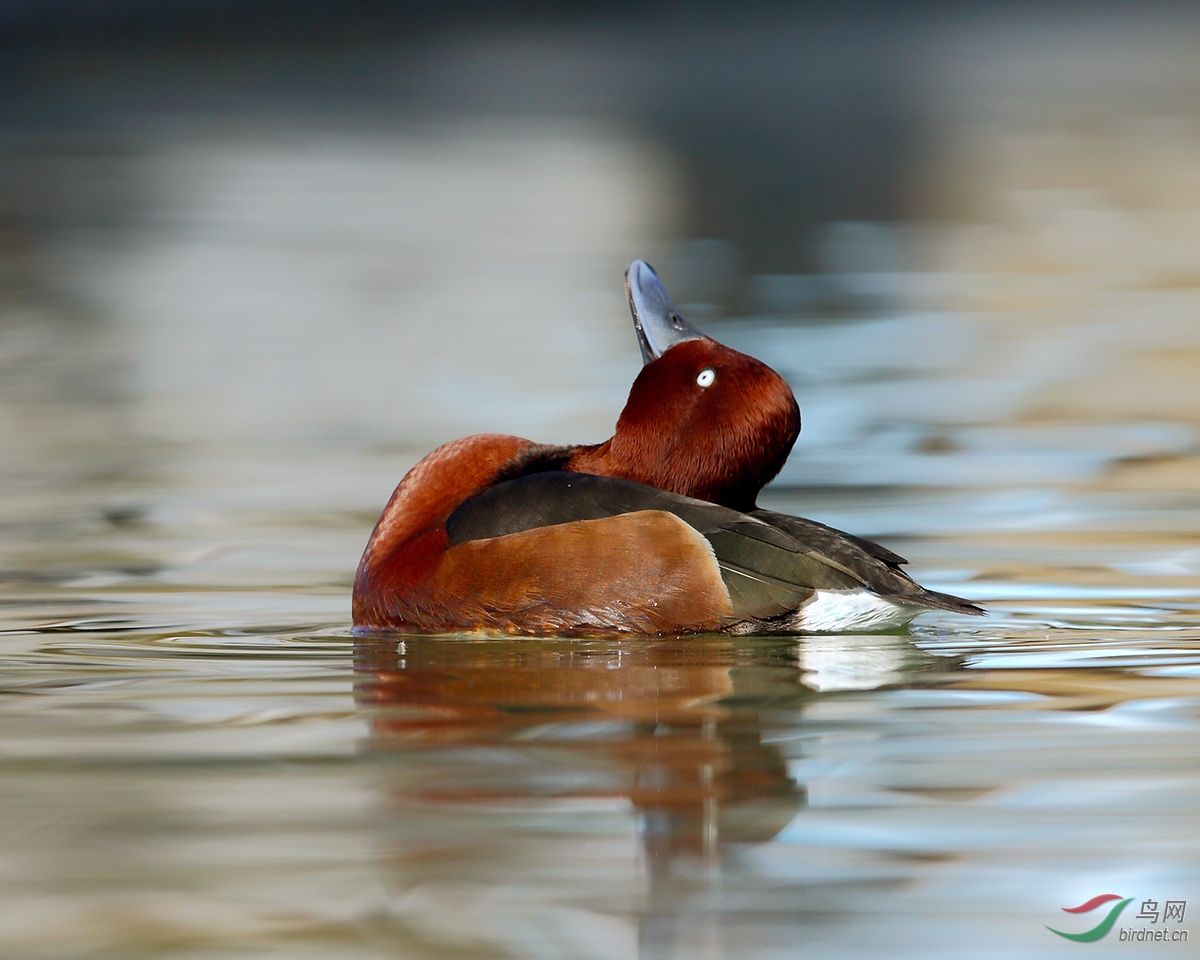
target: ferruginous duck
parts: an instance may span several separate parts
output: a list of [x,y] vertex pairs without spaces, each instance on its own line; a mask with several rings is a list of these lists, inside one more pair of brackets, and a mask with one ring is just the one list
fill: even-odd
[[626,272],[627,293],[644,360],[611,439],[597,445],[555,446],[506,435],[478,434],[443,445],[424,458],[399,482],[368,542],[352,589],[355,627],[423,632],[484,632],[543,635],[736,633],[767,634],[896,628],[931,608],[979,616],[984,610],[964,599],[924,589],[900,569],[905,560],[882,546],[816,522],[757,508],[757,495],[782,467],[800,431],[800,411],[788,384],[769,367],[702,334],[681,316],[650,265],[636,260]]

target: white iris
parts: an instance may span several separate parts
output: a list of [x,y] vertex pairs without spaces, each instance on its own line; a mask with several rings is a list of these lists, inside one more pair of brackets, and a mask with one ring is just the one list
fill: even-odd
[[703,388],[709,387],[715,381],[715,371],[710,368],[706,368],[699,373],[696,379],[696,383]]

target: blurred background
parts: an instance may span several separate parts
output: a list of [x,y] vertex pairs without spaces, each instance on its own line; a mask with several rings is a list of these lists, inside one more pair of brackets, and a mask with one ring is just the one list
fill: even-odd
[[[684,3],[673,0],[0,0],[0,939],[5,957],[684,958],[830,956],[1058,956],[1062,908],[1109,890],[1166,901],[1200,897],[1200,739],[1200,7],[1186,3]],[[910,557],[921,582],[989,604],[988,621],[924,615],[910,634],[650,643],[417,639],[376,645],[350,636],[349,585],[368,532],[402,473],[439,442],[496,430],[554,443],[606,439],[641,363],[623,292],[624,267],[647,258],[697,325],[786,375],[804,411],[802,438],[764,503],[876,538]]]
[[638,363],[622,297],[622,269],[633,257],[650,259],[697,322],[776,365],[794,384],[806,428],[784,479],[792,484],[1056,483],[1195,486],[1200,344],[1200,14],[1188,5],[846,4],[836,14],[805,4],[290,2],[9,0],[0,11],[0,416],[7,487],[108,473],[161,476],[212,462],[270,460],[285,446],[407,457],[460,434],[497,429],[548,441],[595,441],[607,436]]

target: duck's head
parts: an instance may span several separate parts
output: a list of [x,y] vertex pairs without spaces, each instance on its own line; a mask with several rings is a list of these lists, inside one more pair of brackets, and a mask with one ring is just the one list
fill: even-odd
[[681,315],[653,269],[643,261],[634,261],[626,273],[628,299],[644,359],[605,455],[618,474],[649,485],[742,510],[751,509],[761,488],[780,471],[800,431],[800,411],[788,384],[768,366],[703,334]]

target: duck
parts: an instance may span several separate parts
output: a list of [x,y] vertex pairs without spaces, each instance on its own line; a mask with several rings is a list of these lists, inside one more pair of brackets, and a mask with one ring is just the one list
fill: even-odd
[[811,520],[757,507],[758,494],[780,472],[801,430],[800,408],[787,382],[769,366],[702,333],[680,313],[652,266],[638,259],[626,270],[626,293],[643,361],[611,438],[598,444],[555,445],[502,434],[477,434],[446,443],[424,457],[400,480],[370,536],[354,579],[351,614],[357,632],[467,633],[542,636],[774,634],[899,630],[930,609],[977,616],[986,611],[966,599],[924,588],[903,571],[906,560],[880,544]]

